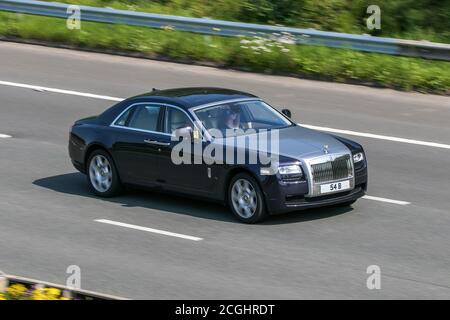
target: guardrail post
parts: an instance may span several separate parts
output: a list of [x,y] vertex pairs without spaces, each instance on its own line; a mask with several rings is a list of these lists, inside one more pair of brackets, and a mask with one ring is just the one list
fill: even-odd
[[4,276],[0,275],[0,293],[4,293],[8,287],[9,282],[7,278]]

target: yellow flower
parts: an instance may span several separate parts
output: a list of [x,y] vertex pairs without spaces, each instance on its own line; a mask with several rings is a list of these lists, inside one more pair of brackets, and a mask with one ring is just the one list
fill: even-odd
[[60,296],[61,294],[60,290],[56,288],[47,288],[46,287],[45,292],[47,295],[47,296],[51,297],[55,297],[56,298]]
[[19,298],[25,294],[27,290],[27,289],[24,285],[20,284],[14,284],[7,288],[6,292],[12,297],[15,298]]
[[6,300],[6,296],[5,298],[4,294],[0,293],[0,301],[5,300]]
[[46,297],[45,292],[43,288],[39,288],[39,289],[34,290],[31,297],[32,300],[46,300]]
[[32,294],[32,300],[59,300],[60,298],[61,292],[59,289],[55,288],[40,288],[35,290],[34,290]]
[[61,291],[59,289],[53,288],[49,288],[45,289],[45,291],[48,295],[53,296],[59,296],[61,295]]

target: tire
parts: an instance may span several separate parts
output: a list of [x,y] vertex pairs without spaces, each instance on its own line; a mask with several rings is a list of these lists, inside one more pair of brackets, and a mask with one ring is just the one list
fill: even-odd
[[267,217],[267,212],[262,191],[257,182],[253,177],[245,173],[241,173],[234,176],[231,180],[228,187],[228,205],[235,216],[242,222],[250,224],[259,222]]
[[122,190],[122,186],[118,175],[117,170],[111,157],[107,152],[101,149],[96,149],[90,155],[87,164],[87,179],[91,192],[100,197],[112,197],[118,195]]

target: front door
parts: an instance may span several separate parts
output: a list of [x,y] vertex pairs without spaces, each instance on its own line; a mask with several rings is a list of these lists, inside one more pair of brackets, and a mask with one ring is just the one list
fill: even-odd
[[171,106],[167,106],[164,119],[164,130],[167,135],[160,140],[161,156],[160,169],[161,179],[163,179],[165,188],[181,192],[203,195],[207,195],[213,192],[214,180],[211,175],[207,165],[203,161],[202,157],[198,157],[194,160],[194,144],[192,143],[190,148],[191,152],[185,150],[188,154],[184,156],[190,159],[190,164],[185,163],[181,164],[175,164],[172,158],[172,150],[180,141],[172,141],[175,130],[189,127],[194,129],[194,124],[185,111]]

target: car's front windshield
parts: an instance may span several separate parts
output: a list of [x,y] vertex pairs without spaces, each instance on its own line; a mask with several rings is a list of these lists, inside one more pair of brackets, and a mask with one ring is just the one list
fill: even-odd
[[214,130],[220,130],[223,137],[239,134],[244,134],[251,131],[278,129],[292,125],[292,123],[267,104],[259,100],[250,100],[224,104],[202,108],[195,111],[196,115],[206,129],[210,132]]

